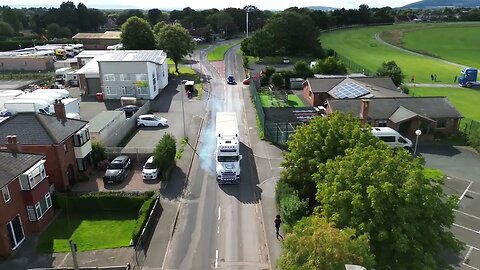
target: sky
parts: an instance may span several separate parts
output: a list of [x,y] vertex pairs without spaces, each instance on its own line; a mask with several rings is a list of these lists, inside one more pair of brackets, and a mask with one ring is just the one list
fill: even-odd
[[[135,8],[146,9],[157,8],[166,10],[179,9],[186,7],[190,7],[194,9],[205,9],[212,8],[223,9],[229,7],[234,7],[241,8],[247,5],[252,5],[264,10],[282,10],[289,7],[295,6],[299,7],[312,6],[324,6],[350,9],[357,8],[362,4],[366,4],[370,7],[383,7],[387,6],[394,7],[400,7],[410,3],[416,2],[420,0],[320,0],[298,0],[294,1],[282,0],[237,0],[233,1],[217,0],[189,0],[161,1],[138,0],[134,1],[130,0],[85,0],[81,1],[71,1],[77,4],[80,2],[84,3],[87,7],[104,8]],[[58,7],[62,2],[62,0],[33,0],[29,1],[17,0],[2,0],[0,5],[6,5],[20,7],[40,7],[38,6]]]

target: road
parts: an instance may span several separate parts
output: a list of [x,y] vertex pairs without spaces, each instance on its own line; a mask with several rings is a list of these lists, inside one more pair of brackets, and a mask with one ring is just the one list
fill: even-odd
[[[205,50],[194,56],[199,63],[192,66],[209,78],[204,88],[208,97],[207,106],[202,129],[188,184],[182,200],[176,228],[167,250],[162,268],[167,269],[268,269],[265,234],[260,215],[258,179],[252,163],[254,159],[250,149],[250,143],[243,104],[249,100],[243,100],[242,91],[248,91],[241,83],[244,76],[235,48],[227,52],[225,59],[225,73],[234,75],[240,83],[236,85],[225,85],[225,74],[220,74],[207,62]],[[214,153],[216,143],[214,133],[215,125],[214,114],[219,111],[236,111],[239,122],[242,160],[242,176],[240,185],[220,186],[216,183]],[[220,68],[220,73],[224,71]]]

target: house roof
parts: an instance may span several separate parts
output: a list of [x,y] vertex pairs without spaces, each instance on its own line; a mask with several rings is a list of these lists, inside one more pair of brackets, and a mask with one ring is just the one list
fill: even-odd
[[112,53],[104,54],[93,59],[98,62],[151,62],[159,64],[163,64],[167,57],[166,53],[162,50],[118,50],[116,51],[112,51]]
[[72,135],[84,127],[88,122],[86,121],[68,118],[58,118],[53,115],[34,113],[19,113],[0,123],[0,144],[7,144],[6,136],[11,135],[16,135],[18,143],[29,145],[44,145],[59,144]]
[[9,152],[5,151],[0,151],[0,188],[6,185],[18,176],[29,169],[38,162],[44,158],[44,155],[40,154],[18,153]]
[[[338,97],[334,94],[337,92],[338,88],[342,88],[346,85],[354,85],[359,88],[364,88],[370,92],[371,96],[380,97],[407,96],[400,91],[399,91],[393,82],[390,77],[380,77],[358,76],[334,76],[330,77],[324,77],[308,78],[307,80],[310,85],[311,89],[313,93],[328,93],[334,98]],[[357,98],[352,96],[347,98]]]
[[264,108],[265,118],[268,122],[281,123],[308,122],[312,117],[318,116],[318,112],[312,107],[296,108],[285,108],[274,107],[270,108]]
[[[449,101],[446,97],[387,97],[383,98],[375,98],[369,99],[370,103],[368,114],[368,119],[377,119],[381,120],[385,119],[389,119],[394,122],[405,120],[415,116],[432,119],[451,118],[462,118],[462,116],[459,112]],[[332,111],[342,111],[346,113],[352,113],[355,115],[359,115],[361,109],[362,99],[328,99],[327,102]]]
[[78,33],[71,38],[73,39],[120,39],[121,37],[121,31],[107,31],[103,33]]
[[79,58],[93,58],[97,56],[107,54],[105,53],[110,53],[113,51],[107,50],[84,50],[79,53],[79,54],[74,57]]

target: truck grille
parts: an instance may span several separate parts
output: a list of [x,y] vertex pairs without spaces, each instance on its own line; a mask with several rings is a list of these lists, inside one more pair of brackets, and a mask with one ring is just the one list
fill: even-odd
[[236,179],[236,174],[233,172],[224,172],[226,173],[222,173],[220,179],[218,179],[218,182],[222,184],[235,184],[239,182],[237,178]]

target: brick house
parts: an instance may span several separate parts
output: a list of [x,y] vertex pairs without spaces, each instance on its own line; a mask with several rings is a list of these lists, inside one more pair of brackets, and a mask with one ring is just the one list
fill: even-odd
[[6,257],[12,254],[22,243],[27,236],[37,233],[45,229],[54,217],[54,212],[49,188],[48,177],[45,170],[45,156],[41,154],[37,154],[18,152],[18,147],[15,136],[8,136],[7,141],[7,151],[0,151],[0,188],[2,196],[0,200],[0,257]]
[[311,106],[324,106],[328,98],[361,98],[384,97],[399,97],[408,96],[397,89],[390,77],[372,77],[361,75],[363,76],[324,76],[312,78],[307,78],[303,83],[303,90],[302,94]]
[[[19,113],[1,122],[0,123],[0,149],[5,149],[7,146],[6,136],[11,135],[16,135],[18,147],[22,151],[33,153],[40,153],[46,155],[46,171],[49,176],[49,182],[58,190],[69,190],[76,182],[79,176],[83,174],[88,174],[91,170],[91,145],[88,122],[86,121],[45,114],[33,113]],[[64,115],[64,109],[55,107],[55,112]],[[57,103],[53,106],[62,106]]]
[[422,132],[422,140],[433,140],[435,135],[441,134],[448,135],[453,134],[458,130],[459,120],[463,117],[446,97],[395,97],[391,98],[353,99],[327,99],[327,114],[336,111],[341,111],[345,113],[352,113],[372,126],[381,127],[390,127],[400,132],[401,134],[410,138],[415,138],[415,131],[419,128]]

